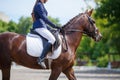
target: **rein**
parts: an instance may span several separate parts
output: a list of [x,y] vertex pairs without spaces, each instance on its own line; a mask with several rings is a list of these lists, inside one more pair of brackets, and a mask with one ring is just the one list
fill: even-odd
[[[93,34],[91,32],[87,32],[82,30],[75,29],[71,29],[64,32],[67,34],[73,32],[78,32],[83,33],[88,36],[89,35]],[[89,37],[91,37],[90,35]]]
[[71,29],[64,32],[68,33],[67,32],[69,33],[72,32],[78,32],[86,34],[87,32],[81,30],[75,29]]
[[65,31],[65,29],[64,31],[62,27],[62,31],[59,31],[62,33],[64,42],[65,42],[65,47],[66,45],[65,52],[69,49],[68,48],[67,41],[65,37],[65,34],[72,32],[78,32],[82,33],[87,34],[87,32],[80,30],[76,29],[72,29]]
[[67,31],[63,30],[63,27],[61,32],[60,30],[61,34],[62,32],[64,43],[65,41],[65,47],[66,45],[65,51],[69,50],[68,49],[67,41],[65,37],[65,33],[66,34],[73,32],[78,32],[86,34],[87,36],[92,34],[90,33],[92,32],[88,32],[81,30],[75,29],[65,30]]
[[[74,29],[72,29],[64,30],[64,27],[62,27],[60,32],[62,33],[63,37],[63,39],[65,43],[66,48],[65,51],[69,50],[68,49],[67,41],[65,37],[65,34],[68,34],[72,32],[78,32],[83,33],[88,36],[91,37],[92,37],[93,34],[94,33],[85,31],[81,30],[72,28]],[[89,23],[91,24],[89,25],[93,25],[93,21],[90,19],[92,18],[87,15]],[[80,13],[80,15],[81,15],[81,14]]]

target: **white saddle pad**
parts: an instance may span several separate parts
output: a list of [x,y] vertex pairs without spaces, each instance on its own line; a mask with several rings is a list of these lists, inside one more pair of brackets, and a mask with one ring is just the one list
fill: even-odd
[[[28,33],[27,37],[26,35],[26,39],[27,45],[26,43],[27,47],[27,53],[31,56],[35,57],[39,57],[42,53],[43,49],[43,44],[42,40],[39,36],[32,34]],[[58,58],[60,56],[61,52],[61,45],[54,51],[53,52],[53,53],[47,55],[47,58],[54,59]]]

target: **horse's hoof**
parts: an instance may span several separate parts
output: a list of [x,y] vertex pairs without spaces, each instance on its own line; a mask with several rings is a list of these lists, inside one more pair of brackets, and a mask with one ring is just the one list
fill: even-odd
[[44,69],[46,69],[46,66],[44,62],[38,62],[39,65]]

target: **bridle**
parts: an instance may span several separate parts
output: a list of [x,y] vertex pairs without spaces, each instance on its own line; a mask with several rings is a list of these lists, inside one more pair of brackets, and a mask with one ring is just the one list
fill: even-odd
[[[90,37],[93,37],[95,34],[95,32],[89,32],[88,30],[86,31],[73,28],[68,30],[64,30],[64,27],[63,27],[61,32],[63,36],[63,39],[65,43],[66,47],[65,51],[69,50],[68,49],[67,42],[65,36],[67,34],[69,34],[75,32],[79,32],[84,34]],[[90,18],[87,14],[87,17],[89,22],[89,26],[93,25],[91,26],[95,25],[94,24],[91,18],[91,16]]]
[[[79,32],[84,34],[90,37],[93,37],[91,36],[95,35],[95,33],[87,31],[77,29],[73,28],[72,29],[66,30],[63,32],[67,34],[70,33],[75,32]],[[91,18],[92,17],[90,17],[87,15],[89,23],[90,23],[89,26],[93,25],[91,26],[93,26],[94,23],[93,22]]]

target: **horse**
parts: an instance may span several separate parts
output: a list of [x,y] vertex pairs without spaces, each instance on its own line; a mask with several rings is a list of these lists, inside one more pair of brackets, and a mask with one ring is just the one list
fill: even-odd
[[[60,55],[57,59],[52,60],[51,65],[51,71],[50,75],[49,80],[57,80],[57,79],[61,73],[64,73],[68,79],[69,80],[76,80],[75,73],[74,75],[74,70],[73,68],[76,56],[76,50],[79,45],[83,35],[84,34],[88,35],[89,37],[98,42],[99,41],[101,40],[102,36],[97,27],[96,26],[95,22],[91,17],[92,11],[94,10],[90,10],[83,13],[81,13],[74,17],[66,24],[62,26],[63,31],[64,31],[67,47],[68,48],[65,52],[65,50],[63,47]],[[10,75],[11,65],[12,61],[16,62],[18,64],[29,68],[36,69],[44,69],[39,65],[38,65],[37,61],[38,57],[34,57],[27,54],[26,47],[26,36],[17,33],[11,32],[4,32],[0,34],[0,67],[2,74],[2,80],[10,80]],[[47,67],[47,69],[49,69],[48,64],[48,60],[45,60],[45,63]],[[65,47],[65,43],[62,43],[64,48]],[[62,35],[61,36],[62,38]]]

